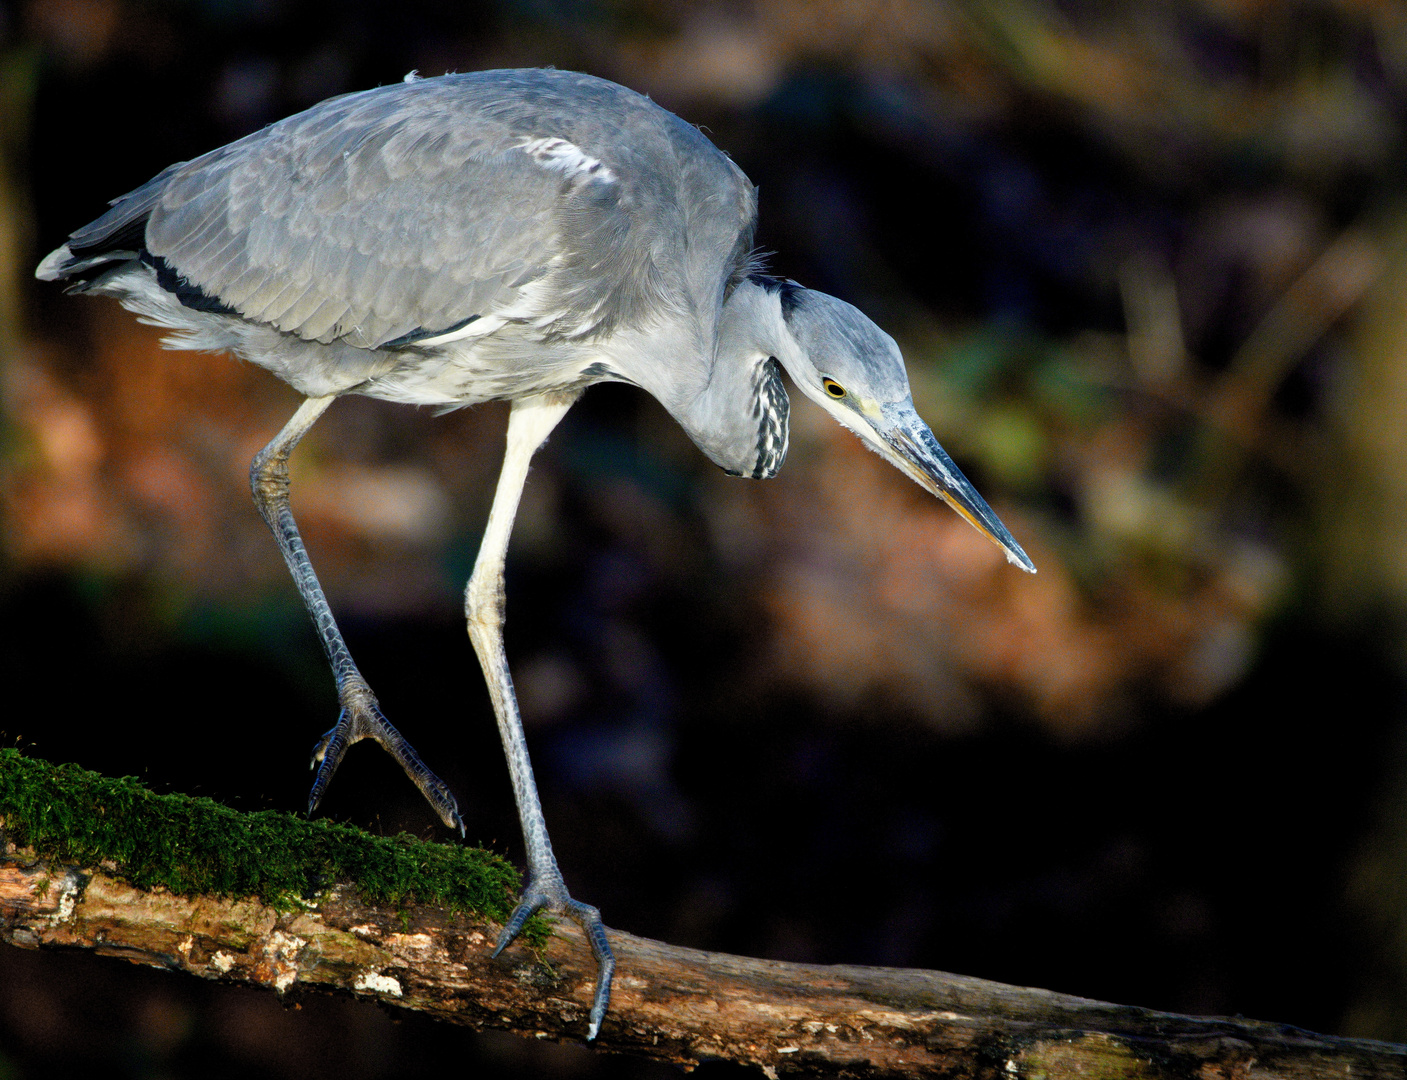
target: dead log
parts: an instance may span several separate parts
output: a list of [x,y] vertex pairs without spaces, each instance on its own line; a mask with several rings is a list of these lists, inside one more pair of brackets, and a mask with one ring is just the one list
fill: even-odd
[[[225,982],[267,987],[285,998],[314,990],[345,993],[473,1028],[502,1028],[533,1038],[581,1039],[596,969],[575,927],[567,922],[494,960],[488,955],[512,893],[507,880],[492,915],[421,900],[429,884],[359,855],[360,863],[403,885],[393,898],[369,898],[362,882],[326,882],[313,895],[235,896],[177,891],[147,879],[159,877],[157,852],[129,851],[127,859],[64,860],[55,853],[101,846],[94,834],[132,838],[119,819],[125,813],[151,822],[152,813],[182,814],[209,838],[258,818],[180,796],[154,796],[131,781],[116,781],[0,751],[0,803],[7,839],[0,861],[0,938],[16,946],[76,948]],[[755,1065],[767,1076],[1020,1078],[1137,1077],[1152,1080],[1400,1080],[1407,1075],[1407,1047],[1324,1036],[1282,1025],[1235,1019],[1181,1016],[936,972],[780,963],[680,948],[611,930],[619,965],[610,1011],[596,1045],[603,1050],[648,1056],[689,1066],[714,1058]],[[443,846],[397,839],[394,853],[423,869]],[[288,830],[341,831],[283,815]],[[82,841],[60,837],[61,829],[87,830]],[[82,815],[109,819],[97,830]]]
[[[1352,1078],[1399,1080],[1407,1073],[1407,1047],[1336,1038],[1254,1021],[1179,1016],[935,972],[780,963],[684,949],[611,931],[620,965],[610,1013],[596,1045],[691,1066],[709,1058],[755,1064],[768,1076],[799,1074],[818,1077],[1132,1077],[1225,1080]],[[488,958],[497,927],[481,918],[416,904],[406,908],[368,905],[343,886],[303,910],[281,911],[258,900],[176,896],[163,889],[140,890],[95,867],[56,867],[11,848],[0,862],[0,938],[20,947],[72,947],[216,980],[262,986],[287,997],[311,990],[344,992],[478,1029],[498,1027],[536,1038],[581,1039],[594,975],[589,952],[573,925],[563,923],[542,951],[517,946],[497,961]]]

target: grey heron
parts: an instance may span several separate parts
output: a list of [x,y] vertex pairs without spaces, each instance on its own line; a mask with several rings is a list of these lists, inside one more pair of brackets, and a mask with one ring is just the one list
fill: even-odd
[[454,796],[387,719],[348,651],[305,549],[290,507],[287,461],[294,447],[335,398],[346,393],[448,409],[499,399],[511,402],[504,463],[464,602],[469,633],[484,672],[506,756],[526,846],[528,875],[522,896],[496,944],[495,957],[543,907],[582,925],[599,966],[587,1037],[595,1038],[608,1005],[614,962],[598,910],[572,898],[557,866],[538,796],[503,645],[504,556],[531,458],[586,386],[607,380],[632,384],[656,397],[707,457],[731,474],[759,479],[775,476],[787,452],[789,400],[779,373],[872,448],[953,508],[1028,572],[1034,564],[940,446],[915,409],[896,342],[849,303],[761,273],[752,259],[757,193],[742,171],[697,129],[636,92],[586,74],[532,69],[420,78],[334,98],[196,159],[170,166],[75,233],[37,267],[39,279],[69,282],[69,291],[112,295],[144,321],[171,329],[172,348],[231,352],[273,372],[306,398],[250,466],[254,499],[282,552],[330,662],[341,707],[337,722],[315,746],[311,814],[351,742],[372,737],[397,759],[448,827],[465,831]]

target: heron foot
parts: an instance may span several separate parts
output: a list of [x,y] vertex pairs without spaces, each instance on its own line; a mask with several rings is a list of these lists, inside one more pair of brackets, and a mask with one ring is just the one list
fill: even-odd
[[543,908],[577,923],[586,935],[598,965],[598,978],[588,1023],[587,1041],[595,1040],[609,1004],[615,962],[598,909],[593,906],[574,900],[568,893],[559,875],[553,875],[555,882],[545,886],[538,883],[536,876],[532,878],[502,931],[492,954],[495,958],[514,940],[530,917]]
[[392,755],[419,789],[448,828],[457,829],[462,838],[465,830],[456,800],[446,784],[426,766],[412,746],[385,717],[369,689],[357,688],[343,693],[343,706],[336,725],[322,736],[314,748],[310,767],[318,771],[309,797],[308,814],[312,814],[319,804],[331,779],[347,750],[352,744],[364,738],[372,738]]

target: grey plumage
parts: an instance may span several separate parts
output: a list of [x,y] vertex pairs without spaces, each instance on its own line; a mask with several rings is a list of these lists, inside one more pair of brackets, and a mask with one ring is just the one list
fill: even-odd
[[[430,393],[410,389],[410,358],[384,355],[386,343],[460,326],[469,317],[509,327],[496,341],[495,371],[510,361],[527,370],[540,363],[540,351],[509,346],[592,339],[622,326],[640,327],[663,314],[694,319],[706,337],[728,278],[740,271],[750,248],[755,199],[751,183],[692,126],[622,87],[575,73],[526,71],[467,74],[409,82],[336,98],[195,160],[170,168],[71,238],[68,248],[79,259],[144,221],[143,246],[191,285],[248,320],[332,349],[299,350],[299,363],[277,373],[308,395],[355,391],[400,400]],[[462,403],[465,392],[446,389],[444,404]],[[236,322],[220,328],[227,337],[248,335]],[[210,335],[212,326],[202,321],[193,335]]]
[[462,828],[454,798],[385,718],[346,648],[301,542],[288,502],[287,459],[297,442],[335,397],[347,393],[450,408],[496,399],[511,400],[507,455],[465,604],[470,634],[484,670],[507,755],[528,851],[529,884],[497,947],[506,947],[531,912],[545,906],[582,922],[601,967],[587,1035],[594,1038],[606,1009],[614,963],[598,913],[568,895],[547,837],[502,647],[503,560],[528,461],[585,386],[602,380],[635,384],[659,399],[708,457],[729,472],[761,479],[775,475],[787,453],[789,404],[780,369],[806,394],[917,482],[947,501],[1026,570],[1032,563],[914,413],[901,355],[892,338],[843,301],[756,273],[751,258],[756,192],[741,170],[693,127],[633,91],[589,76],[546,69],[474,73],[413,81],[335,98],[160,175],[124,197],[40,263],[39,278],[69,281],[71,290],[113,295],[145,320],[172,329],[172,347],[233,351],[289,382],[309,399],[255,461],[251,475],[257,505],[275,534],[332,665],[343,712],[316,749],[312,810],[350,742],[371,736],[393,753],[447,823]]

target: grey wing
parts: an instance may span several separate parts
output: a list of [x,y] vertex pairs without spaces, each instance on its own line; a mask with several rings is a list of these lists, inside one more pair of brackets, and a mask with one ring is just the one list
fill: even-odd
[[164,174],[151,202],[145,242],[149,253],[226,310],[309,340],[370,348],[408,344],[454,331],[471,319],[503,312],[525,322],[560,316],[570,300],[546,294],[546,277],[563,258],[563,223],[587,216],[605,233],[620,233],[620,191],[614,174],[553,167],[522,135],[503,123],[414,92],[414,84],[340,98]]
[[140,260],[153,268],[158,284],[185,308],[236,316],[313,342],[369,349],[430,346],[454,333],[472,334],[515,321],[540,338],[581,338],[625,325],[644,328],[674,314],[695,320],[705,341],[726,290],[743,272],[757,204],[751,183],[699,131],[624,87],[583,75],[547,69],[474,73],[399,84],[331,100],[193,161],[173,166],[126,197],[40,264],[40,278],[73,280],[76,288],[104,288],[109,267]]

